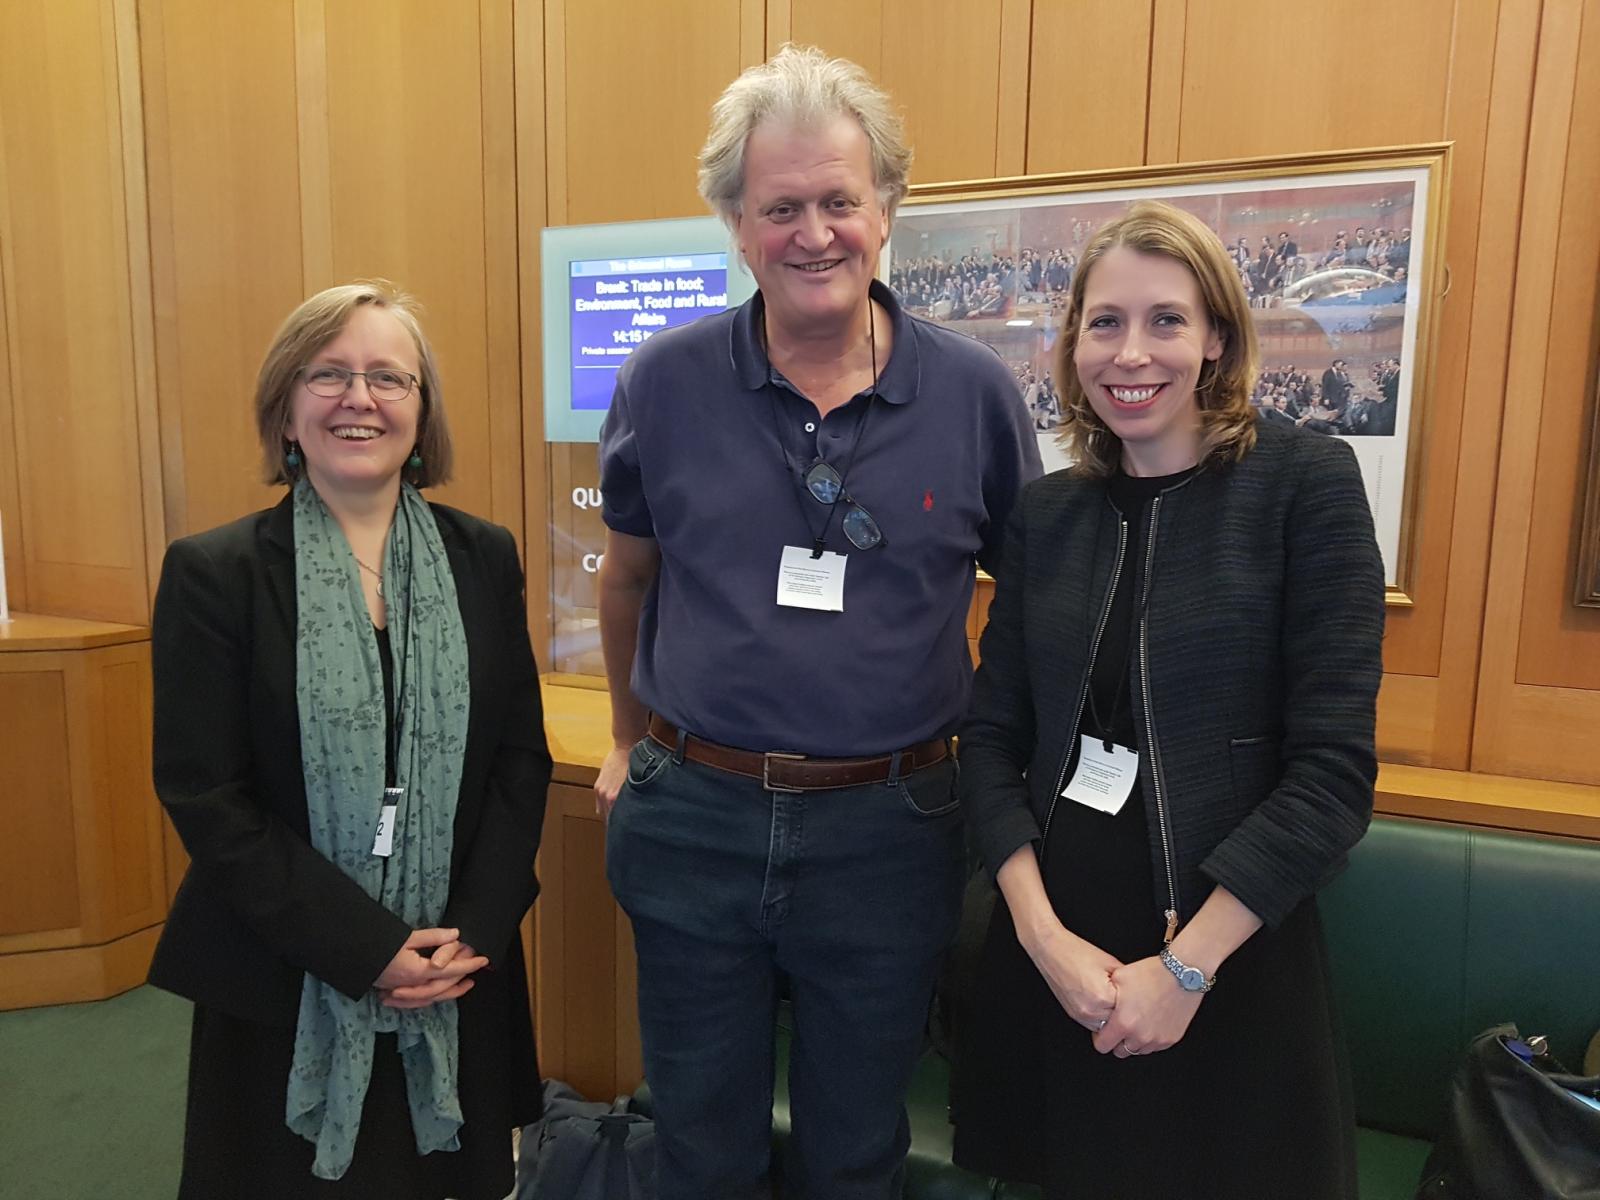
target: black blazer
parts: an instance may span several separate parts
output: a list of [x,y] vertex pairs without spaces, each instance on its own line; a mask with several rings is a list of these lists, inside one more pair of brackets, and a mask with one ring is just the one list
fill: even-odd
[[[303,973],[308,972],[353,998],[367,992],[411,930],[310,845],[301,759],[296,690],[296,601],[292,503],[289,496],[273,508],[171,544],[166,554],[152,622],[155,789],[192,858],[156,951],[149,978],[157,986],[246,1019],[289,1025],[296,1019]],[[510,532],[451,508],[431,504],[450,561],[468,646],[471,706],[453,849],[450,894],[442,920],[501,971],[522,970],[517,925],[538,892],[534,870],[551,768],[525,614],[522,574]]]
[[[1180,914],[1186,921],[1216,885],[1225,886],[1271,928],[1339,869],[1370,821],[1377,766],[1374,743],[1385,609],[1384,569],[1362,478],[1352,448],[1338,439],[1273,423],[1258,427],[1256,447],[1236,464],[1207,467],[1161,494],[1145,605],[1149,639],[1130,664],[1129,685],[1141,750],[1138,768],[1148,815],[1155,906],[1169,907],[1165,862],[1170,851]],[[992,873],[1024,844],[1041,842],[1081,720],[1094,622],[1108,602],[1121,518],[1109,500],[1106,482],[1059,471],[1026,485],[1011,515],[961,746],[961,791],[969,834]],[[1165,845],[1155,798],[1152,743],[1158,750],[1172,844]]]

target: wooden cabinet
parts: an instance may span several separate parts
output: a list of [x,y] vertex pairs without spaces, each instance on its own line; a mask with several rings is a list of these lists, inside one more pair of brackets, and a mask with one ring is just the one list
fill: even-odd
[[167,905],[163,823],[151,783],[151,683],[148,632],[139,627],[19,614],[0,628],[0,724],[6,747],[0,761],[0,920],[0,1009],[104,998],[142,983]]
[[605,824],[597,817],[592,785],[561,782],[551,788],[539,865],[543,890],[535,909],[536,948],[535,957],[536,1028],[542,1070],[547,1077],[565,1080],[586,1095],[607,1098],[635,1090],[643,1077],[637,1015],[636,973],[630,924],[612,897],[605,876]]
[[575,679],[573,686],[545,686],[546,728],[555,764],[538,864],[542,892],[534,910],[534,986],[537,1036],[542,1070],[547,1077],[566,1080],[586,1095],[607,1098],[636,1089],[642,1078],[633,948],[630,924],[612,898],[605,876],[605,826],[596,813],[592,785],[610,741],[608,693]]

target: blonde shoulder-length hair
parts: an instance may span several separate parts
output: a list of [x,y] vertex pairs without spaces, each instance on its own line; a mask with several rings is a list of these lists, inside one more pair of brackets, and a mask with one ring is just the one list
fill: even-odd
[[284,321],[267,352],[258,373],[254,399],[256,425],[263,456],[263,478],[268,484],[293,484],[301,469],[288,464],[285,432],[290,422],[295,382],[313,357],[341,333],[354,311],[365,304],[390,312],[412,337],[418,355],[420,404],[415,451],[422,466],[402,468],[405,480],[420,488],[447,483],[453,467],[453,448],[445,413],[441,384],[435,356],[418,320],[419,306],[413,297],[388,280],[372,279],[329,288],[303,301]]
[[1259,369],[1258,341],[1238,268],[1215,233],[1193,214],[1160,201],[1143,201],[1097,231],[1081,255],[1057,339],[1052,365],[1063,400],[1064,423],[1058,440],[1072,460],[1074,473],[1099,479],[1115,472],[1121,459],[1121,443],[1093,411],[1076,370],[1075,355],[1081,331],[1086,282],[1096,263],[1114,248],[1123,247],[1176,260],[1187,267],[1197,282],[1209,319],[1223,346],[1219,359],[1203,362],[1196,387],[1202,429],[1202,461],[1233,462],[1243,458],[1256,444],[1256,419],[1250,397]]

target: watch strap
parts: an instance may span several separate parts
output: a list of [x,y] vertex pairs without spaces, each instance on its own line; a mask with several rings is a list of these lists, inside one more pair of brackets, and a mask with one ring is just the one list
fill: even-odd
[[[1160,955],[1161,961],[1179,982],[1180,986],[1184,986],[1183,979],[1185,972],[1192,970],[1197,974],[1201,974],[1197,968],[1192,968],[1184,963],[1173,954],[1169,946],[1164,946]],[[1202,977],[1203,981],[1198,988],[1185,987],[1185,990],[1197,991],[1202,993],[1210,991],[1216,983],[1217,976],[1213,975],[1209,978]]]

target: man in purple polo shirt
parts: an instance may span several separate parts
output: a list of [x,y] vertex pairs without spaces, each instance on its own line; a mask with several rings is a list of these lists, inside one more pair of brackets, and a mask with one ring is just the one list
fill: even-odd
[[907,314],[874,275],[911,156],[890,100],[852,63],[792,47],[733,82],[718,102],[701,160],[700,191],[730,227],[760,290],[745,306],[654,337],[624,364],[601,439],[601,483],[608,534],[601,574],[601,632],[612,700],[614,743],[595,788],[608,821],[608,879],[634,927],[645,1069],[655,1102],[660,1200],[739,1200],[768,1194],[775,1002],[786,979],[795,1017],[789,1080],[793,1129],[786,1195],[842,1200],[898,1198],[909,1137],[903,1104],[939,962],[956,924],[965,863],[949,741],[966,709],[971,673],[965,626],[977,562],[993,570],[1003,527],[1019,488],[1041,470],[1030,419],[1009,370],[982,344]]

